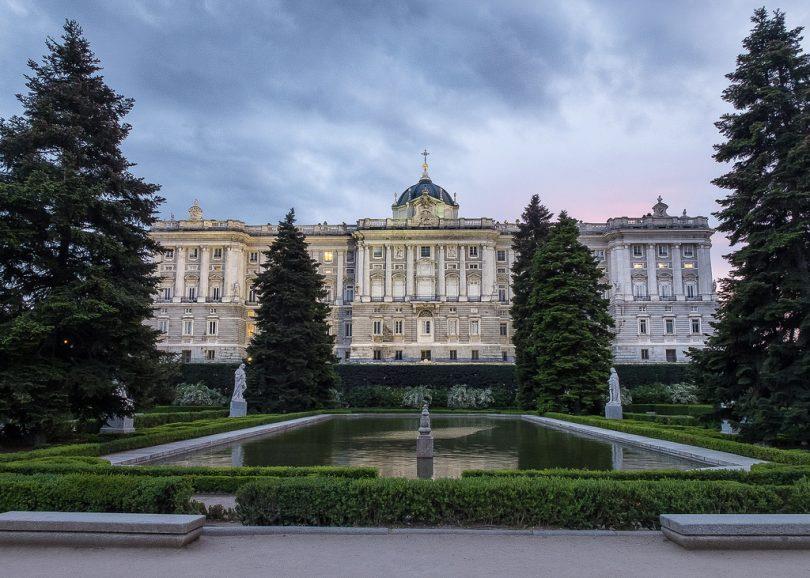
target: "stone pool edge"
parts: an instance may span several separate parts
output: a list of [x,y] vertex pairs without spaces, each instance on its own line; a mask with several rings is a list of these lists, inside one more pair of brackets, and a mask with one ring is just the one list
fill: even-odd
[[620,443],[679,457],[706,462],[710,466],[695,469],[738,469],[750,471],[752,465],[766,463],[766,461],[721,451],[622,432],[550,418],[523,414],[521,418],[527,421],[555,429],[576,433],[587,436]]
[[[525,414],[484,414],[490,417],[519,417],[524,420],[551,428],[580,434],[589,437],[626,444],[679,457],[698,460],[708,463],[710,468],[723,469],[742,469],[748,471],[751,466],[765,461],[720,451],[642,436],[549,418]],[[329,414],[305,417],[174,442],[100,456],[114,465],[135,465],[250,438],[310,425],[344,415],[369,416],[385,416],[390,414]],[[399,413],[390,415],[408,415]]]

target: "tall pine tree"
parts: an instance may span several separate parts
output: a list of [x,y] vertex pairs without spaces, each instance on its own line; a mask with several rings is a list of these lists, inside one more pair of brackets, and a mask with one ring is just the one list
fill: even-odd
[[730,277],[722,282],[714,335],[708,339],[706,349],[694,355],[704,381],[716,385],[717,400],[732,406],[733,414],[742,421],[742,434],[751,440],[810,442],[810,274],[807,263],[810,258],[810,60],[801,48],[801,28],[787,30],[783,13],[757,9],[752,19],[753,29],[743,43],[745,52],[738,57],[736,70],[727,76],[731,83],[722,96],[736,111],[723,115],[716,125],[727,141],[716,146],[715,160],[722,163],[733,163],[731,171],[713,182],[730,193],[720,201],[719,230],[728,234],[733,251],[727,256],[732,266]]
[[276,241],[265,251],[266,261],[256,281],[259,304],[255,334],[248,348],[249,363],[247,399],[251,406],[261,411],[294,411],[323,407],[330,399],[329,390],[337,385],[338,379],[334,367],[336,359],[333,353],[334,338],[329,333],[327,321],[331,308],[323,300],[326,295],[323,276],[318,272],[318,263],[309,256],[304,235],[294,226],[294,211],[290,210],[284,221],[279,223]]
[[534,357],[527,354],[530,341],[531,325],[531,311],[529,305],[529,298],[532,286],[530,276],[533,258],[536,251],[546,239],[549,233],[552,214],[541,202],[538,195],[533,195],[522,215],[522,222],[518,224],[518,230],[513,237],[513,250],[515,254],[515,260],[512,267],[512,304],[510,312],[513,326],[513,343],[515,347],[515,368],[518,387],[517,398],[518,405],[525,409],[535,408],[537,394],[533,377],[537,370]]
[[602,296],[609,287],[601,282],[602,274],[590,250],[578,240],[579,229],[576,222],[563,211],[551,229],[546,241],[534,254],[531,271],[531,292],[529,298],[529,307],[532,313],[527,355],[531,355],[537,371],[532,377],[537,395],[534,404],[540,411],[564,411],[574,413],[597,413],[604,404],[612,358],[611,350],[613,321],[608,311],[608,300]]
[[24,434],[42,434],[62,413],[83,419],[99,419],[122,411],[126,406],[116,394],[115,381],[125,385],[136,400],[145,399],[161,375],[155,332],[142,324],[151,314],[151,304],[156,285],[150,254],[159,248],[147,235],[159,202],[158,187],[132,175],[120,147],[132,127],[123,120],[134,104],[108,87],[99,73],[101,68],[77,22],[67,21],[61,41],[47,38],[48,52],[40,64],[29,60],[28,92],[18,96],[25,113],[0,122],[0,358],[0,421],[6,421],[6,431],[15,430]]

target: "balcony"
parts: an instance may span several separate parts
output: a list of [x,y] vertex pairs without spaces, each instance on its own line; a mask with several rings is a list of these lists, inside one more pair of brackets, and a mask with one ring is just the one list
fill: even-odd
[[651,297],[648,295],[640,296],[642,295],[637,295],[633,297],[635,301],[651,301]]
[[411,301],[421,302],[432,301],[437,301],[438,297],[435,295],[418,295],[413,297],[412,296]]
[[459,301],[459,297],[457,296],[447,296],[446,299],[446,301],[451,302],[457,302]]
[[370,302],[382,302],[384,301],[384,297],[382,296],[371,296],[370,300],[372,301]]
[[480,302],[481,300],[481,296],[468,296],[468,299],[466,299],[470,302]]
[[666,295],[666,296],[663,295],[659,297],[661,301],[674,301],[676,300],[675,296],[670,295]]

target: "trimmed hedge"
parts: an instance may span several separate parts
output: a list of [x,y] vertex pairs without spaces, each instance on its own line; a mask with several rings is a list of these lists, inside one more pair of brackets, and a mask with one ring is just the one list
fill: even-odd
[[625,409],[630,412],[639,413],[654,412],[660,415],[686,415],[696,417],[710,414],[715,411],[712,405],[696,404],[634,404],[625,405]]
[[187,422],[225,417],[229,416],[229,409],[213,409],[215,410],[193,411],[186,411],[173,413],[163,412],[148,414],[136,414],[134,417],[134,424],[136,428],[149,428],[170,423]]
[[629,413],[624,413],[624,418],[639,421],[647,421],[672,425],[697,425],[697,420],[695,417],[687,415],[649,415],[645,413]]
[[190,412],[196,412],[227,409],[221,406],[213,405],[215,406],[190,406],[168,405],[162,405],[160,406],[156,406],[141,413],[144,414],[177,413]]
[[0,511],[16,510],[114,512],[147,513],[176,513],[188,511],[192,488],[188,482],[179,477],[160,477],[144,478],[120,476],[103,476],[83,474],[53,475],[32,475],[0,474]]
[[99,458],[42,458],[28,461],[0,463],[0,473],[33,474],[75,474],[79,473],[110,476],[137,477],[181,477],[189,483],[195,492],[213,492],[234,493],[239,487],[260,477],[302,477],[309,476],[340,477],[353,479],[378,477],[376,468],[366,467],[323,466],[290,467],[284,466],[260,467],[188,467],[167,465],[151,466],[112,466],[107,462]]
[[461,473],[463,478],[479,478],[486,477],[513,478],[517,477],[534,478],[557,477],[579,479],[644,480],[650,481],[669,480],[693,480],[734,481],[747,484],[768,485],[788,485],[810,479],[810,466],[791,466],[779,465],[773,468],[761,469],[756,466],[750,471],[726,469],[664,470],[592,470],[570,469],[520,470],[467,470]]
[[477,526],[593,528],[631,529],[657,528],[660,513],[765,513],[810,511],[809,484],[790,486],[759,486],[727,481],[695,481],[673,480],[651,481],[619,481],[603,479],[548,478],[478,478],[423,480],[388,478],[357,480],[321,478],[268,479],[244,485],[237,493],[237,515],[244,525],[385,526]]
[[696,427],[657,424],[649,422],[635,422],[631,420],[610,420],[595,416],[581,416],[549,412],[543,415],[551,418],[608,429],[707,448],[780,463],[798,465],[810,465],[810,451],[800,450],[787,450],[731,440],[730,436]]
[[620,380],[621,385],[631,389],[637,386],[658,383],[667,385],[689,381],[689,376],[690,364],[686,363],[650,363],[648,364],[620,364],[615,366]]

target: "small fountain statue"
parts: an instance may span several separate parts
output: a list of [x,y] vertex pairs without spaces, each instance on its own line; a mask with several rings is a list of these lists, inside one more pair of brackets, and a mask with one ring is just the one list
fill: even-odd
[[242,417],[246,415],[247,409],[247,403],[244,398],[244,393],[247,389],[246,382],[245,364],[241,363],[239,367],[235,372],[234,377],[234,389],[230,405],[230,417]]
[[116,434],[123,434],[135,432],[134,419],[131,413],[134,407],[134,402],[129,396],[126,388],[115,380],[113,381],[116,385],[115,393],[117,397],[123,401],[123,408],[130,415],[110,415],[100,430],[101,433]]
[[620,385],[618,375],[614,367],[611,367],[610,371],[610,375],[608,383],[609,387],[609,400],[605,407],[605,417],[608,419],[623,419]]
[[419,435],[417,439],[417,458],[433,458],[433,437],[431,429],[430,416],[427,403],[424,403],[420,419]]

